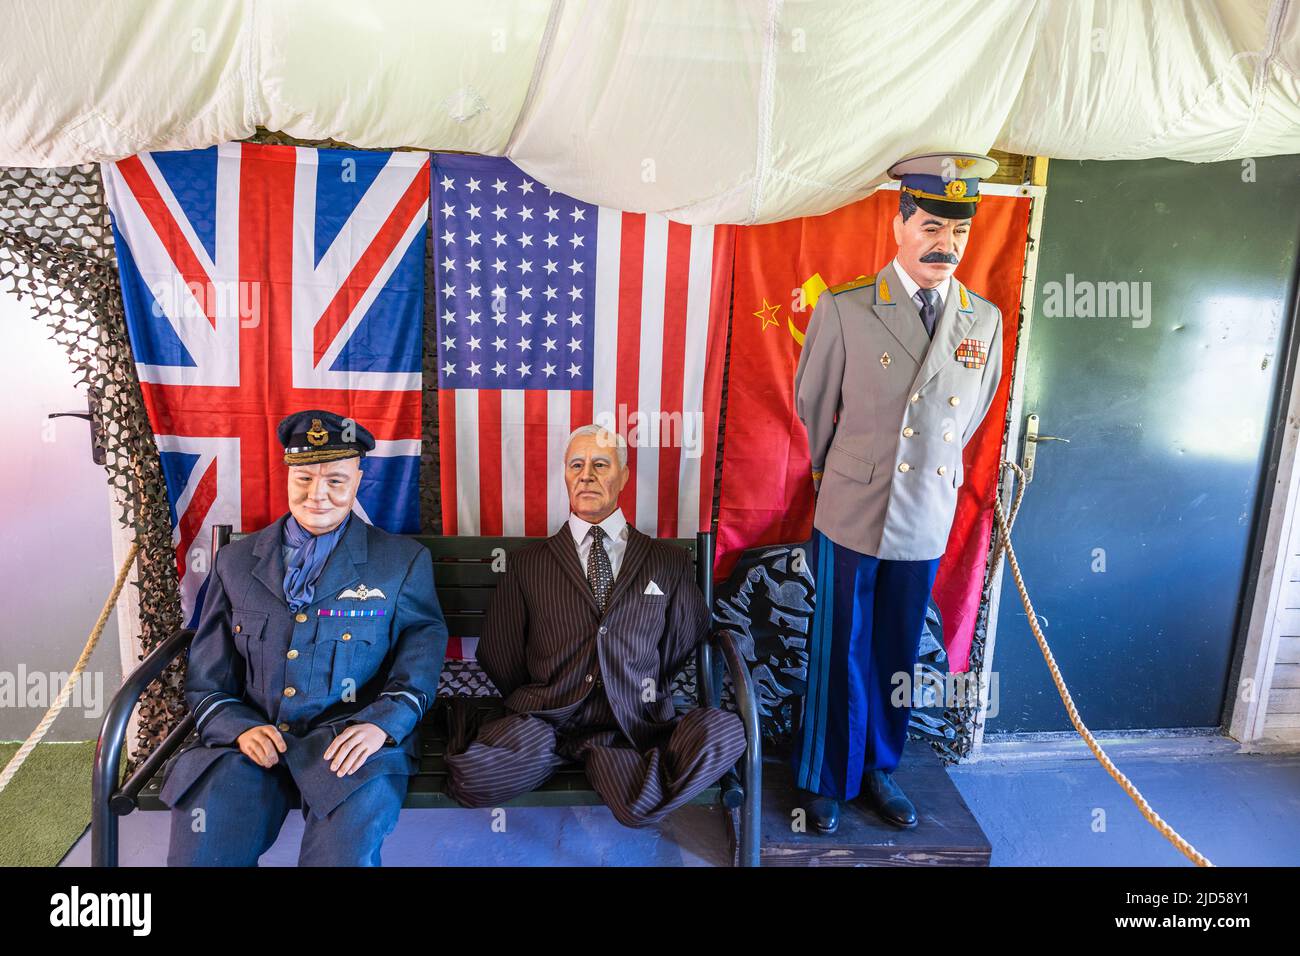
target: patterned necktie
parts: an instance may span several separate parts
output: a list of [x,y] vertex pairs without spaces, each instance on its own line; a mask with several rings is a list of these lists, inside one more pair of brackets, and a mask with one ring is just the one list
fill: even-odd
[[603,614],[607,604],[613,581],[612,567],[609,556],[604,545],[604,540],[607,536],[603,528],[596,524],[589,532],[592,542],[586,566],[586,576],[599,610]]
[[928,336],[932,338],[937,317],[938,306],[940,297],[937,289],[918,289],[914,297],[920,312],[920,316],[922,320]]

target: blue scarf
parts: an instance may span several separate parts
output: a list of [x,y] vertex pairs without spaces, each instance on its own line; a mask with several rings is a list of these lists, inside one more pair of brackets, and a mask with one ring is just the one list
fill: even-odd
[[296,613],[313,602],[315,586],[332,552],[347,528],[350,518],[350,514],[336,529],[318,536],[303,529],[291,514],[283,525],[283,544],[291,550],[286,560],[286,568],[283,584],[285,598],[292,612]]

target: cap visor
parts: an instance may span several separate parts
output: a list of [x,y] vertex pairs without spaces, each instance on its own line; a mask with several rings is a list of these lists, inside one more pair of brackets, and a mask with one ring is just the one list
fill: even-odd
[[294,453],[285,453],[284,458],[286,465],[304,465],[339,460],[354,457],[362,457],[362,452],[358,449],[325,449]]
[[968,219],[974,216],[978,206],[978,202],[950,202],[919,197],[915,199],[919,208],[938,216],[949,219]]

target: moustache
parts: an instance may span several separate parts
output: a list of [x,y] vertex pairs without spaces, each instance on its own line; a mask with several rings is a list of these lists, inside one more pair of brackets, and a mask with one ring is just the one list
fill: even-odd
[[959,264],[959,259],[955,254],[936,251],[924,254],[919,261],[923,263],[944,263],[954,265]]

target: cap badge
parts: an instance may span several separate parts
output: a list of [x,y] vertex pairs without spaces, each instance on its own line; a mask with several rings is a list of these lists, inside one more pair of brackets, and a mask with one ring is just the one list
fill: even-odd
[[321,419],[312,419],[312,426],[306,433],[307,441],[312,445],[317,447],[325,444],[329,439],[328,433],[322,424]]
[[964,181],[960,179],[952,179],[945,186],[945,195],[949,198],[959,199],[966,195],[966,185]]

